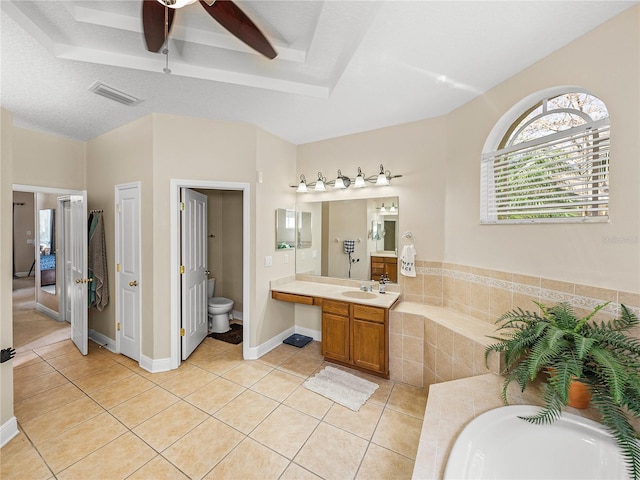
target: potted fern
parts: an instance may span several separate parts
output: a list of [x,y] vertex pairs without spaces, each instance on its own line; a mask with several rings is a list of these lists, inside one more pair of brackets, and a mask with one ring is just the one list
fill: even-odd
[[549,307],[535,301],[541,313],[525,311],[520,308],[505,313],[496,322],[501,336],[489,337],[497,341],[486,348],[485,361],[491,352],[504,353],[504,380],[501,399],[507,404],[507,390],[510,383],[515,380],[523,390],[542,373],[546,378],[542,399],[544,404],[538,414],[523,419],[535,424],[551,423],[560,417],[562,408],[568,404],[570,386],[575,380],[585,384],[591,395],[591,404],[601,415],[601,423],[605,425],[614,437],[626,462],[629,475],[635,480],[640,480],[640,443],[637,439],[638,435],[630,422],[630,417],[640,418],[640,340],[628,332],[639,324],[638,317],[625,306],[621,304],[621,314],[614,320],[596,322],[592,317],[609,303],[600,304],[584,318],[578,318],[569,304],[562,303]]

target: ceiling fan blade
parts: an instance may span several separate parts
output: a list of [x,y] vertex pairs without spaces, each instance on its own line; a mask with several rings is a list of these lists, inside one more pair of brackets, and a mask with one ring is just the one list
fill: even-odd
[[211,5],[204,0],[200,0],[201,4],[208,13],[219,23],[231,33],[246,44],[252,48],[270,59],[274,59],[277,55],[277,53],[266,38],[254,23],[230,0],[217,0]]
[[143,26],[144,33],[147,49],[152,52],[158,52],[162,47],[165,42],[165,13],[168,13],[168,18],[167,35],[171,28],[175,11],[161,4],[156,0],[143,0],[142,12]]

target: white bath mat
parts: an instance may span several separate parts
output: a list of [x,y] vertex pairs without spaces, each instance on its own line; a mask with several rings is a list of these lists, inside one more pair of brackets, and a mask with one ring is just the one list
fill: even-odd
[[358,411],[359,409],[375,391],[379,386],[375,383],[366,380],[331,366],[327,366],[317,374],[304,383],[304,387],[330,399],[354,411]]

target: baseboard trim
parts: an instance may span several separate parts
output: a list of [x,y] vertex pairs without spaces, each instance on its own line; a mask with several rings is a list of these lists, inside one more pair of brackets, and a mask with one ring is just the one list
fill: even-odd
[[114,340],[101,333],[94,330],[95,329],[90,329],[88,335],[90,340],[112,352],[117,354],[115,340]]
[[243,312],[241,311],[232,310],[232,313],[233,319],[242,321],[243,319]]
[[321,341],[322,338],[321,331],[314,330],[302,327],[296,326],[293,328],[295,329],[295,333],[300,334],[311,337],[313,340],[317,341]]
[[167,371],[171,370],[171,358],[156,359],[152,359],[142,354],[141,353],[139,363],[140,367],[146,370],[151,373],[158,373]]
[[308,336],[317,341],[321,341],[321,331],[314,330],[297,326],[289,328],[260,345],[256,347],[249,347],[249,359],[253,360],[259,358],[275,348],[282,344],[283,340],[296,333]]
[[15,415],[6,422],[0,426],[0,448],[3,447],[19,433],[17,421]]
[[35,306],[36,310],[58,321],[59,321],[59,313],[39,303],[36,303]]

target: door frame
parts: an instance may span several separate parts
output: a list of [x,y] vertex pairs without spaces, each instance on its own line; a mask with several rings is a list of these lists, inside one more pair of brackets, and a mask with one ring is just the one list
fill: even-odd
[[181,363],[180,344],[181,313],[180,276],[179,272],[180,258],[180,220],[179,216],[180,188],[219,190],[229,190],[242,191],[243,195],[243,358],[250,358],[250,274],[251,270],[250,255],[250,200],[251,192],[249,183],[193,180],[170,179],[170,259],[170,288],[171,368],[174,369],[179,367]]
[[[57,207],[60,208],[65,198],[68,202],[71,195],[85,195],[86,199],[86,190],[76,190],[42,186],[38,186],[21,184],[12,184],[12,191],[25,192],[32,193],[55,194],[59,196],[57,200]],[[64,299],[64,295],[60,294],[58,304],[58,321],[63,321],[61,316],[62,308],[65,308]],[[56,236],[57,236],[56,240],[58,243],[63,236],[59,235],[59,228],[57,228]],[[60,291],[63,292],[62,288],[66,288],[66,285],[60,285]],[[69,241],[65,237],[64,242]],[[68,279],[65,279],[61,281],[63,283]],[[62,201],[60,197],[65,197]],[[35,211],[37,206],[33,206]]]
[[[141,360],[142,320],[142,286],[144,285],[142,277],[142,229],[141,225],[142,193],[142,182],[138,181],[115,185],[114,190],[114,197],[116,214],[114,215],[115,249],[115,264],[121,263],[122,247],[120,243],[121,216],[120,213],[120,195],[123,190],[134,188],[138,190],[139,199],[138,208],[138,220],[137,224],[138,246],[139,251],[137,268],[138,272],[138,280],[141,286],[138,295],[138,332],[137,336],[138,340],[138,364]],[[116,271],[115,282],[116,299],[115,312],[115,322],[119,322],[118,317],[120,310],[120,287],[121,277],[120,272]],[[115,352],[121,354],[121,335],[116,327],[115,336]]]

